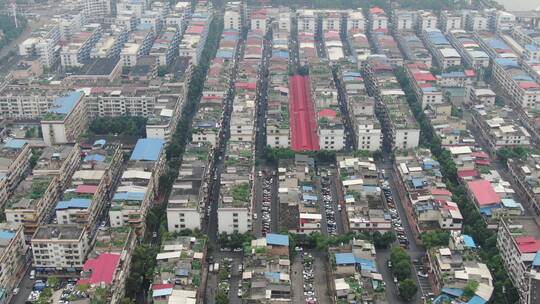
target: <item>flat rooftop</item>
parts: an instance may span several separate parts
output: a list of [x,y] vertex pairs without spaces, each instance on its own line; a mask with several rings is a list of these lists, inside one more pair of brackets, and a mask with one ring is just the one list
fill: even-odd
[[85,231],[84,226],[74,225],[66,225],[51,224],[39,226],[32,238],[32,241],[37,240],[48,240],[52,239],[65,240],[78,240],[82,235]]

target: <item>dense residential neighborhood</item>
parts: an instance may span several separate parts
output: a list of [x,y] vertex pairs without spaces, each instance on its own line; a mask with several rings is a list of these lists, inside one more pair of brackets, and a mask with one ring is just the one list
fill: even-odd
[[515,7],[503,1],[269,0],[57,0],[10,0],[0,4],[0,275],[0,303],[105,304],[155,303],[160,304],[305,303],[540,304],[540,4]]

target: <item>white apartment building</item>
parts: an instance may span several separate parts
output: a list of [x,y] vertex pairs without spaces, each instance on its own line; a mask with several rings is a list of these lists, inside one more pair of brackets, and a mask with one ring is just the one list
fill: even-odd
[[516,19],[515,15],[511,14],[511,13],[499,10],[495,10],[492,14],[491,19],[492,17],[492,29],[496,31],[507,31],[514,27],[516,20]]
[[414,26],[416,23],[416,14],[418,14],[414,11],[400,10],[394,10],[392,16],[392,24],[394,29],[400,31],[398,30],[402,30],[406,31],[409,30],[413,30]]
[[224,15],[224,30],[241,30],[243,25],[243,21],[242,14],[241,10],[237,9],[226,9]]
[[347,32],[348,32],[353,29],[357,29],[363,31],[365,30],[365,19],[361,8],[356,10],[352,11],[351,10],[347,12]]
[[289,33],[291,29],[291,18],[292,16],[289,8],[282,8],[278,13],[277,21],[279,30],[282,31]]
[[322,30],[323,32],[330,31],[337,31],[337,32],[341,31],[342,19],[341,13],[337,12],[329,12],[322,16]]
[[276,124],[267,124],[266,132],[267,137],[266,142],[270,147],[275,148],[288,148],[290,145],[290,128],[280,128],[280,126]]
[[431,12],[425,11],[419,11],[417,16],[418,22],[418,28],[419,32],[422,32],[429,29],[433,29],[437,28],[438,24],[438,20],[436,15]]
[[388,29],[388,21],[389,21],[387,16],[383,9],[376,7],[369,9],[369,16],[370,30],[375,32],[378,31],[382,31],[386,32]]
[[140,18],[145,10],[146,5],[145,1],[138,0],[132,1],[134,0],[117,0],[116,3],[116,10],[118,14],[126,13],[127,14],[133,14],[136,18]]
[[297,11],[298,16],[297,19],[298,27],[298,31],[301,32],[315,33],[316,28],[317,24],[317,17],[314,11],[312,10],[307,10],[303,9]]
[[48,68],[55,64],[59,58],[60,47],[59,43],[61,38],[60,27],[56,23],[43,26],[34,36],[27,39],[19,45],[19,54],[22,56],[26,56],[37,55],[43,67]]
[[345,132],[343,126],[338,126],[334,127],[330,126],[324,127],[319,124],[319,128],[318,132],[319,138],[319,145],[321,149],[338,151],[344,149],[345,145]]
[[218,232],[220,233],[224,232],[228,234],[232,234],[234,232],[244,233],[250,231],[251,231],[251,213],[248,207],[244,207],[238,208],[232,207],[228,207],[220,206],[218,210]]
[[167,214],[168,232],[178,232],[185,229],[201,229],[201,216],[204,215],[204,210],[200,211],[198,207],[199,203],[198,201],[188,201],[192,197],[188,197],[181,199],[170,199],[167,208]]
[[485,31],[489,30],[489,18],[483,14],[478,12],[470,12],[466,15],[465,22],[465,27],[467,30],[476,32]]
[[372,151],[376,151],[381,149],[382,139],[382,134],[380,126],[374,119],[365,121],[364,125],[362,122],[357,122],[355,123],[357,131],[357,149],[362,150]]
[[530,217],[512,217],[501,219],[497,235],[497,246],[508,274],[520,297],[520,303],[525,304],[530,304],[537,303],[540,298],[540,269],[537,260],[538,251],[540,250],[540,225],[537,219]]
[[251,25],[251,30],[257,30],[265,32],[266,30],[268,18],[266,14],[258,12],[254,14],[253,13],[250,19]]
[[440,15],[440,26],[443,32],[447,33],[452,30],[457,29],[462,29],[463,27],[462,18],[463,18],[461,14],[454,11],[442,11]]
[[86,130],[89,116],[86,110],[86,104],[84,100],[84,94],[78,90],[65,93],[64,95],[58,97],[53,101],[53,105],[48,111],[41,121],[41,128],[45,144],[49,146],[53,144],[74,143],[80,134]]
[[64,271],[71,269],[81,270],[83,266],[90,247],[86,228],[84,226],[72,225],[43,225],[38,227],[31,240],[31,245],[33,257],[33,261],[32,266],[36,268],[43,269],[59,270]]
[[466,87],[465,97],[465,101],[472,105],[483,105],[489,107],[495,104],[496,95],[491,89],[487,88],[482,88],[472,85]]
[[18,285],[19,274],[24,273],[27,263],[26,256],[28,249],[28,247],[25,242],[22,225],[16,224],[0,223],[0,266],[2,270],[0,273],[0,288],[4,291],[2,296],[0,298],[0,302],[5,303],[8,294],[13,292],[13,291]]
[[87,19],[95,19],[102,18],[111,14],[111,0],[84,0],[83,5],[83,10],[84,14]]

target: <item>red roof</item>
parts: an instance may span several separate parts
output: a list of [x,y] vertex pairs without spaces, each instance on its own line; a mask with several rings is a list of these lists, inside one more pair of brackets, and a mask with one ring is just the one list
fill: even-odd
[[488,159],[477,159],[476,161],[475,159],[475,164],[479,165],[483,165],[487,166],[490,165],[490,160]]
[[468,69],[469,70],[465,70],[464,73],[467,77],[474,77],[475,75],[475,74],[474,70]]
[[173,288],[174,286],[174,284],[152,284],[151,287],[152,290],[157,290]]
[[75,191],[76,193],[93,194],[97,191],[98,186],[92,185],[78,185]]
[[520,88],[525,89],[538,88],[540,87],[536,82],[530,81],[524,81],[519,83]]
[[471,153],[471,156],[477,158],[489,158],[489,156],[486,152],[482,151],[476,151]]
[[468,169],[464,170],[461,170],[457,172],[458,177],[463,178],[470,177],[474,177],[479,176],[479,172],[475,169]]
[[82,279],[78,280],[77,284],[102,284],[100,283],[110,284],[113,280],[116,269],[120,260],[120,254],[106,253],[101,253],[97,258],[93,259],[88,259],[83,266],[84,272],[91,271],[91,276],[87,279]]
[[235,85],[236,88],[252,90],[255,90],[257,84],[254,82],[237,82]]
[[289,105],[291,132],[291,146],[294,151],[312,151],[320,149],[317,131],[317,125],[314,110],[314,105],[311,96],[311,92],[309,78],[305,76],[296,75],[289,77]]
[[369,12],[373,14],[376,14],[385,13],[383,9],[378,7],[374,7],[370,9]]
[[445,189],[441,189],[437,188],[438,189],[432,189],[431,192],[432,195],[438,195],[451,196],[452,194],[449,190]]
[[478,179],[480,180],[476,180],[468,182],[468,186],[470,190],[473,194],[479,206],[483,206],[496,204],[500,203],[501,200],[499,196],[495,191],[493,187],[489,181],[482,179]]
[[521,253],[535,253],[539,251],[540,249],[540,240],[538,240],[531,236],[524,236],[520,237],[516,237],[515,240]]
[[202,26],[191,26],[186,29],[186,33],[191,34],[200,34],[204,31],[204,27]]
[[335,111],[331,109],[324,109],[318,112],[318,116],[321,117],[335,118],[336,116],[336,111]]
[[415,72],[417,73],[413,73],[415,80],[420,81],[436,81],[436,78],[429,72]]

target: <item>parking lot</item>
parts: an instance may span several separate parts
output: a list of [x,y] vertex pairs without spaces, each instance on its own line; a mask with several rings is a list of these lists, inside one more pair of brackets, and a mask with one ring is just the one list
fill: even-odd
[[324,208],[324,214],[326,218],[327,230],[328,235],[336,235],[337,233],[336,215],[335,210],[335,201],[332,195],[330,188],[330,181],[328,177],[323,177],[321,180],[321,192]]
[[396,208],[392,191],[389,186],[388,182],[384,181],[382,187],[383,194],[388,208],[388,212],[390,213],[392,220],[392,225],[397,237],[398,243],[399,241],[400,246],[404,247],[408,247],[409,241],[405,232],[405,230],[402,225],[402,221],[400,217]]
[[314,271],[313,266],[314,258],[310,253],[304,252],[302,254],[303,276],[303,290],[305,301],[305,303],[317,303],[317,298],[315,293],[314,282]]
[[262,182],[263,190],[262,202],[261,211],[261,216],[262,222],[261,227],[262,235],[266,235],[267,233],[271,231],[272,197],[272,188],[274,181],[272,174],[265,174],[261,171],[259,171],[259,176],[263,178]]
[[420,260],[415,260],[417,261],[413,261],[413,267],[418,278],[419,285],[419,289],[424,297],[428,298],[427,297],[432,295],[432,289],[430,284],[428,280],[427,269]]

